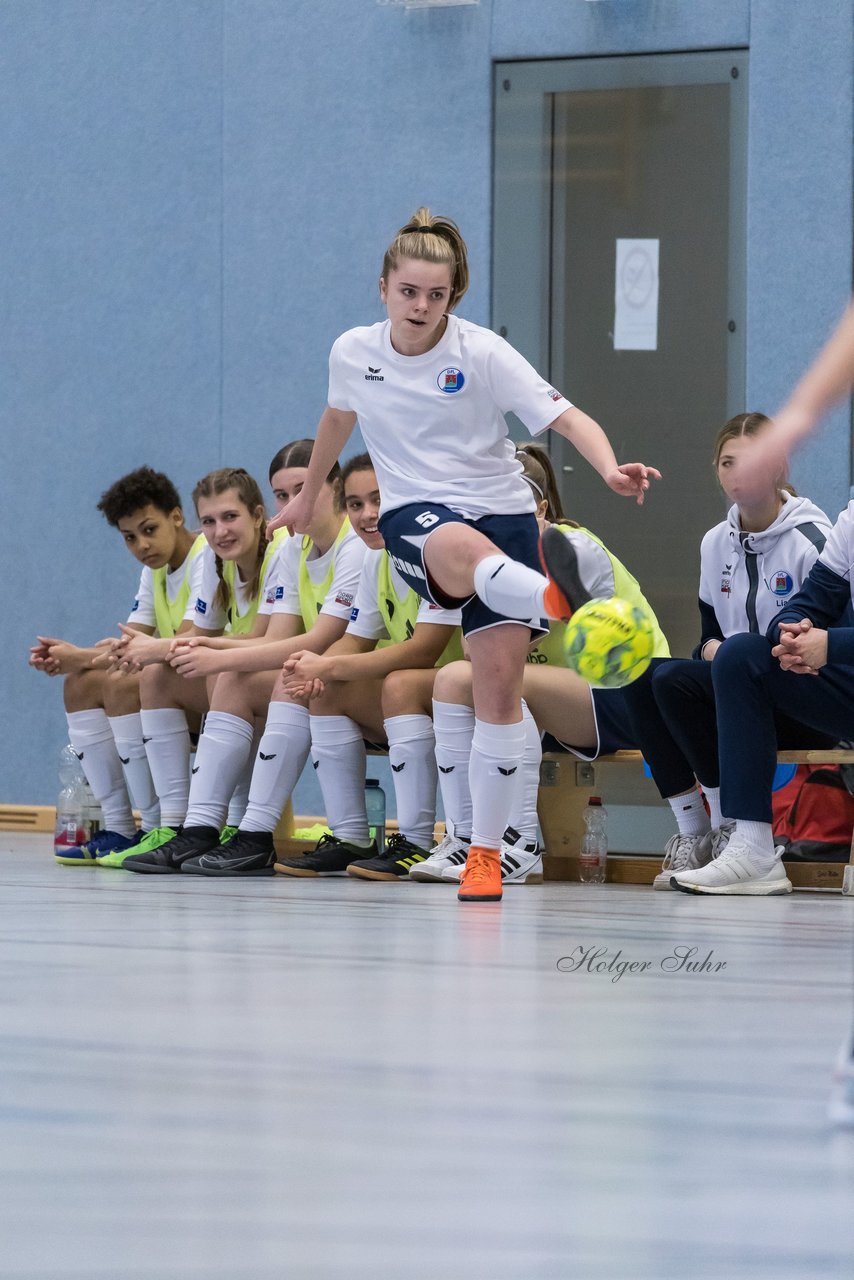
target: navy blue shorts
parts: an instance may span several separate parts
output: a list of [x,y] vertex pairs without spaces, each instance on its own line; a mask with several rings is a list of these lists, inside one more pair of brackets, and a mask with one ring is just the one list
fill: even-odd
[[543,749],[549,751],[560,750],[567,751],[584,760],[594,760],[600,755],[610,754],[619,750],[640,749],[629,719],[623,689],[607,689],[591,688],[594,716],[596,722],[597,740],[594,745],[566,743],[547,734],[543,738]]
[[[475,595],[461,600],[446,596],[429,577],[423,558],[424,546],[432,531],[443,524],[458,523],[476,529],[492,541],[501,552],[541,573],[538,553],[539,529],[534,513],[507,515],[490,515],[475,519],[467,519],[441,504],[412,503],[380,515],[379,528],[393,564],[405,582],[422,597],[446,609],[462,608],[462,632],[466,635],[517,619],[510,619],[491,610]],[[529,623],[533,639],[548,632],[546,620],[539,627],[534,619]]]

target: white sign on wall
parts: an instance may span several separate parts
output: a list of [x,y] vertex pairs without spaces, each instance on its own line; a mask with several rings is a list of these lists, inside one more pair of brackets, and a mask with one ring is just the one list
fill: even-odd
[[659,282],[659,239],[616,239],[614,350],[657,350]]

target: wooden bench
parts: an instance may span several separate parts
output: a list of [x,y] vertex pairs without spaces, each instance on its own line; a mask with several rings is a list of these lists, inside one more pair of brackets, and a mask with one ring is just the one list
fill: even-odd
[[[589,762],[582,761],[568,753],[546,753],[542,758],[539,815],[545,847],[544,872],[545,880],[577,880],[579,876],[579,849],[584,830],[584,813],[590,794],[600,794],[605,804],[664,805],[651,778],[644,773],[642,754],[637,751],[620,751]],[[796,888],[841,889],[854,897],[854,836],[853,832],[848,862],[786,862],[788,876]],[[651,884],[661,865],[661,856],[614,849],[609,861],[608,880],[620,883]],[[779,763],[811,764],[854,763],[854,750],[829,750],[780,751],[777,757]]]

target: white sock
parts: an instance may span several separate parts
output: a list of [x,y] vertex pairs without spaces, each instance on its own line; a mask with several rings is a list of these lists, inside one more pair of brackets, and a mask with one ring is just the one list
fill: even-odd
[[82,768],[94,796],[101,808],[105,830],[132,837],[136,829],[130,798],[126,787],[122,765],[106,713],[101,707],[82,711],[67,713],[69,740],[80,760]]
[[467,706],[433,700],[433,718],[439,781],[446,821],[456,838],[470,841],[472,830],[472,802],[469,781],[469,764],[475,721],[474,710]]
[[738,819],[736,823],[736,829],[733,839],[739,837],[748,843],[760,856],[757,860],[767,864],[775,860],[775,849],[771,824]]
[[209,827],[220,829],[224,824],[229,800],[246,766],[250,762],[254,725],[239,717],[228,713],[213,710],[207,713],[202,734],[197,747],[191,778],[188,808],[184,826],[189,827]]
[[512,813],[518,811],[518,799],[522,783],[522,767],[525,745],[525,729],[521,720],[513,724],[493,724],[476,719],[469,766],[469,778],[473,809],[472,845],[497,850]]
[[430,717],[424,714],[395,716],[384,721],[389,747],[389,757],[396,798],[399,830],[405,838],[424,850],[432,848],[436,808],[437,772],[433,723]]
[[308,757],[311,740],[309,711],[297,703],[282,701],[270,702],[266,726],[255,761],[246,812],[240,828],[247,831],[274,831],[287,801],[296,785]]
[[518,804],[511,813],[509,825],[517,830],[526,843],[538,843],[538,820],[537,805],[542,754],[542,743],[539,729],[527,705],[523,699],[522,706],[523,725],[525,734],[525,744],[522,765],[522,784]]
[[237,783],[234,788],[229,802],[225,822],[227,826],[239,828],[247,807],[252,774],[262,735],[264,726],[256,721],[254,726],[251,747],[247,759]]
[[541,574],[525,565],[502,554],[496,554],[487,557],[479,562],[474,571],[474,584],[477,595],[489,608],[505,617],[526,620],[544,615],[543,597],[548,580]]
[[123,769],[126,783],[133,805],[139,810],[142,830],[148,831],[160,826],[160,807],[147,759],[143,738],[140,713],[136,712],[120,716],[110,716],[109,722]]
[[143,708],[140,713],[143,737],[150,769],[160,803],[161,825],[176,828],[183,824],[186,815],[190,784],[190,763],[191,747],[187,719],[184,711],[178,708],[147,709]]
[[711,827],[718,830],[725,820],[722,814],[720,798],[720,787],[710,787],[702,786],[702,790],[708,804],[709,808]]
[[337,838],[368,848],[370,842],[368,821],[365,802],[366,751],[361,729],[350,717],[339,715],[311,717],[311,751],[313,764],[324,801],[327,824]]
[[679,833],[686,836],[702,835],[710,829],[710,822],[703,803],[703,793],[697,789],[688,793],[667,799],[676,819]]

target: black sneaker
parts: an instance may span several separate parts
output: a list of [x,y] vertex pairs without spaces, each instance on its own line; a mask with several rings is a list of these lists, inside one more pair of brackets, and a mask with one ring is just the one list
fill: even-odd
[[304,877],[343,874],[352,863],[355,857],[371,857],[377,855],[376,841],[367,848],[341,840],[330,834],[325,834],[320,840],[313,851],[301,857],[285,859],[275,862],[274,867],[275,871],[287,875]]
[[209,876],[270,876],[274,874],[273,866],[275,859],[272,832],[243,832],[239,829],[230,839],[213,850],[192,858],[182,863],[180,872]]
[[180,829],[176,836],[158,848],[126,858],[122,868],[134,872],[154,874],[164,874],[177,873],[181,870],[181,865],[188,860],[219,847],[219,831],[212,827],[186,827]]
[[350,862],[347,868],[348,874],[365,879],[393,881],[408,878],[411,867],[426,860],[431,853],[409,841],[401,833],[396,833],[389,837],[382,854],[377,857]]

